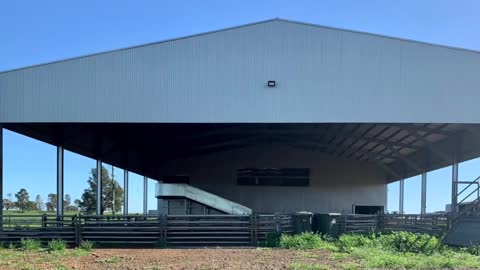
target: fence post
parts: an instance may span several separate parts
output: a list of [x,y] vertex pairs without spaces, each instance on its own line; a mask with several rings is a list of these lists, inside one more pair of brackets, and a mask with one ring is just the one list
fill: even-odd
[[46,225],[47,221],[47,217],[45,213],[43,214],[42,215],[42,228],[45,228],[47,224]]
[[160,217],[160,226],[161,238],[162,244],[166,247],[168,244],[167,240],[168,220],[168,216],[163,214]]
[[274,214],[274,218],[276,229],[276,233],[282,233],[281,226],[278,214]]
[[77,224],[76,228],[77,226],[78,236],[78,245],[80,245],[83,240],[82,237],[82,221],[81,214],[79,214],[77,218]]
[[251,235],[251,244],[252,246],[256,246],[257,244],[257,238],[256,221],[256,217],[255,213],[252,213],[250,216]]
[[79,245],[79,241],[78,228],[77,219],[77,215],[74,215],[72,218],[72,224],[74,228],[75,236],[75,246],[78,247]]
[[349,215],[347,214],[345,214],[344,219],[343,226],[344,224],[343,228],[344,226],[344,233],[348,233],[348,226],[347,221],[348,223]]
[[379,214],[377,218],[378,218],[377,223],[377,231],[383,232],[382,231],[384,230],[385,216],[384,214]]

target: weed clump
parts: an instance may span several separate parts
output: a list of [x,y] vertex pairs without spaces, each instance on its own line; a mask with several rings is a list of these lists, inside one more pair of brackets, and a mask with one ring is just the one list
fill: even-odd
[[317,234],[309,232],[310,233],[304,233],[297,235],[281,235],[279,241],[279,246],[283,248],[290,249],[297,249],[301,250],[314,249],[325,249],[333,251],[337,249],[334,243],[329,241],[327,237],[322,236],[321,234]]
[[92,250],[94,245],[93,246],[93,242],[86,240],[87,241],[82,241],[79,246],[80,248],[81,249],[86,251],[90,251]]
[[48,250],[53,251],[62,251],[66,249],[67,245],[65,241],[61,239],[52,239],[48,244]]
[[338,241],[338,245],[340,250],[345,252],[349,252],[356,248],[378,248],[395,252],[405,253],[430,254],[444,250],[446,248],[438,237],[426,234],[416,234],[408,232],[396,232],[388,234],[372,234],[368,235],[356,234],[345,234],[341,236]]
[[476,246],[471,246],[464,248],[460,249],[463,251],[468,253],[472,255],[479,256],[480,256],[480,245],[474,245]]
[[24,250],[30,251],[37,250],[41,249],[41,242],[37,239],[22,238],[21,240],[20,247]]

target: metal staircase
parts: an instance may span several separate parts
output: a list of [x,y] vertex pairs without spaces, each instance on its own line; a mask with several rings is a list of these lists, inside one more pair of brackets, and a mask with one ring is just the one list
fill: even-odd
[[[444,242],[451,245],[462,246],[480,245],[480,176],[473,181],[460,181],[454,182],[454,190],[452,203],[450,211],[451,211],[451,217],[448,232],[444,239]],[[458,192],[459,185],[465,185],[462,190]],[[463,197],[460,201],[461,195]]]
[[200,189],[187,184],[180,184],[160,183],[156,183],[156,197],[162,199],[167,199],[183,198],[209,207],[217,210],[223,213],[234,215],[248,215],[252,214],[252,210],[247,207],[219,196]]

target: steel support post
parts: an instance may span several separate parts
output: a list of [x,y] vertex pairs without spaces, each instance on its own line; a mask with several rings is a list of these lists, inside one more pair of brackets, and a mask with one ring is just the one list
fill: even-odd
[[421,215],[425,215],[426,213],[426,198],[427,180],[427,173],[425,172],[423,172],[421,176]]
[[3,230],[3,206],[4,208],[3,201],[3,126],[4,125],[0,124],[0,230]]
[[148,214],[148,183],[148,179],[145,175],[144,177],[143,192],[143,214],[146,215]]
[[124,190],[123,199],[124,203],[123,208],[123,213],[124,215],[128,215],[128,200],[129,184],[128,175],[128,171],[126,168],[124,171]]
[[[157,214],[160,216],[165,214],[164,204],[164,200],[161,198],[157,198]],[[162,183],[163,183],[162,181],[158,181],[158,183],[156,187],[157,188],[156,192],[158,193],[158,188],[161,188]]]
[[63,146],[57,146],[57,181],[56,185],[57,191],[57,208],[56,206],[57,217],[63,216],[64,214],[64,150]]
[[404,179],[401,179],[399,185],[399,212],[400,214],[404,214]]
[[101,160],[97,160],[97,186],[96,195],[97,199],[96,212],[97,215],[101,215],[103,214],[102,207],[102,199],[103,201],[102,194],[102,189],[103,191],[102,182],[102,162]]
[[452,215],[454,217],[458,210],[457,201],[458,203],[458,197],[457,199],[458,193],[458,163],[455,157],[453,164],[452,165],[452,191],[451,210],[450,208]]

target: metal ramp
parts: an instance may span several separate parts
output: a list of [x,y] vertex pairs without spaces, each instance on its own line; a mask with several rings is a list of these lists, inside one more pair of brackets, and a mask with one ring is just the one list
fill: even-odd
[[[453,202],[451,206],[451,216],[450,227],[444,239],[444,243],[457,246],[465,246],[480,245],[480,176],[473,181],[458,181],[454,183],[454,190],[455,190]],[[462,189],[458,192],[459,185],[464,185]]]
[[233,215],[248,215],[252,214],[252,210],[245,206],[216,195],[205,191],[187,184],[180,184],[160,183],[156,183],[156,192],[155,196],[162,199],[179,198],[184,198],[207,206],[222,212]]

